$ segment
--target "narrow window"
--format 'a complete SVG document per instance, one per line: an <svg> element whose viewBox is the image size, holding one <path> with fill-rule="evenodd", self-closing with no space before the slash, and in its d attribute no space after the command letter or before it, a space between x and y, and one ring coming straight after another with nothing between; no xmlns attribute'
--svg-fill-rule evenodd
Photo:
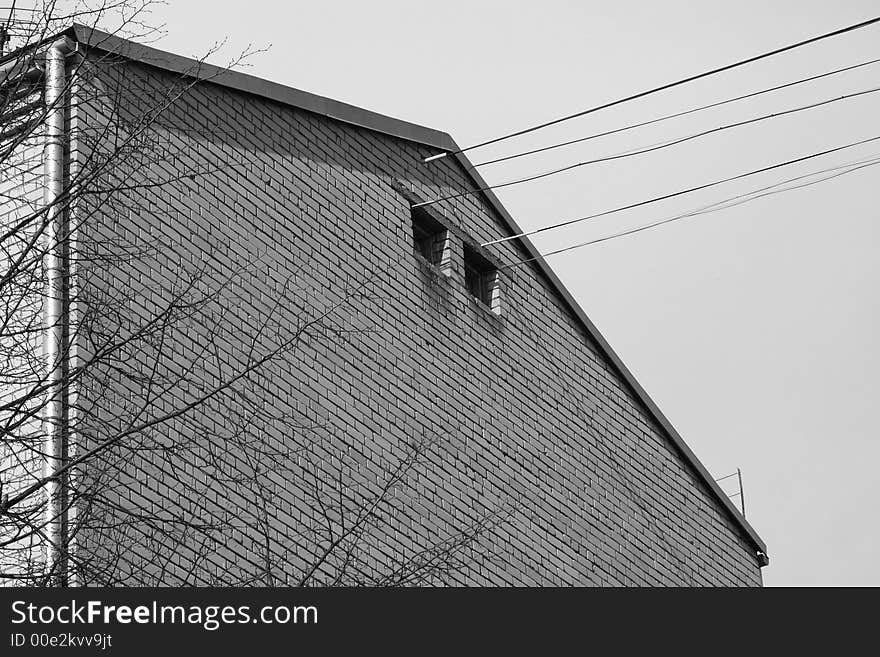
<svg viewBox="0 0 880 657"><path fill-rule="evenodd" d="M416 251L431 264L439 267L442 265L447 239L447 233L444 227L422 210L416 209L412 211L412 229L414 246Z"/></svg>
<svg viewBox="0 0 880 657"><path fill-rule="evenodd" d="M465 244L464 249L464 273L466 288L471 295L497 313L500 311L499 281L499 271L485 258Z"/></svg>

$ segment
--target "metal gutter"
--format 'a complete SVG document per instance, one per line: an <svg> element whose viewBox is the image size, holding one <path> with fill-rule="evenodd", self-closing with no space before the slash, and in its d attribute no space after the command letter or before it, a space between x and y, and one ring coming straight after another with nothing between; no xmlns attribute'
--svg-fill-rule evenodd
<svg viewBox="0 0 880 657"><path fill-rule="evenodd" d="M66 63L65 58L70 51L69 41L64 37L51 45L45 54L45 71L46 133L44 155L44 202L47 208L44 265L46 288L44 315L45 338L44 350L47 372L47 397L44 409L44 476L46 480L46 505L44 513L44 534L46 538L46 566L53 583L60 584L64 582L66 540L65 493L64 480L51 477L64 465L66 410L64 383L66 350L65 346L66 308L65 275L65 250L66 230L63 198L65 178Z"/></svg>

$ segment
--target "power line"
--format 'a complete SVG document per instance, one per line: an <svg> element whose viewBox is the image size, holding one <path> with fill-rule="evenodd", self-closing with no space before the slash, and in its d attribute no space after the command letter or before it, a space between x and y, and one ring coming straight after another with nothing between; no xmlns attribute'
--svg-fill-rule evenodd
<svg viewBox="0 0 880 657"><path fill-rule="evenodd" d="M764 167L723 179L678 191L602 212L561 222L529 231L519 233L483 243L482 247L490 246L496 244L566 226L592 219L613 214L691 193L780 168L837 152L875 141L880 140L880 136L873 137L830 149Z"/></svg>
<svg viewBox="0 0 880 657"><path fill-rule="evenodd" d="M880 165L880 154L875 154L869 158L851 162L782 181L775 184L739 195L681 214L638 227L554 250L535 257L522 260L512 264L502 266L501 269L508 269L539 260L547 259L547 257L644 231L683 219L717 212L769 196L799 189L830 180L872 166ZM835 171L837 172L822 178L787 187L780 186Z"/></svg>
<svg viewBox="0 0 880 657"><path fill-rule="evenodd" d="M604 103L582 111L510 133L454 151L441 153L425 158L423 162L429 162L446 156L450 154L454 155L523 135L604 109L615 106L726 71L813 43L867 27L876 23L880 22L880 16L788 45L717 68L672 82L616 100Z"/></svg>
<svg viewBox="0 0 880 657"><path fill-rule="evenodd" d="M619 159L655 150L671 144L672 140L665 140L646 147L638 147L600 158L567 166L563 168L523 178L465 191L412 204L412 209L472 195L491 190L540 179L558 173L581 166Z"/></svg>
<svg viewBox="0 0 880 657"><path fill-rule="evenodd" d="M864 164L858 166L846 165L835 169L847 168L845 170L823 178L784 188L758 193L758 190L713 204L709 206L671 217L643 226L623 231L607 236L554 250L533 258L525 259L513 264L503 266L501 270L511 268L546 258L550 256L644 231L683 219L712 213L738 206L760 198L799 189L830 180L853 172L861 169L880 164L880 156ZM822 172L817 172L800 178L811 177ZM773 186L775 187L792 181L784 181Z"/></svg>
<svg viewBox="0 0 880 657"><path fill-rule="evenodd" d="M628 125L622 127L551 145L496 158L472 165L473 169L527 156L623 132L692 114L791 87L874 64L880 62L880 58L874 59L789 82L731 98L648 120Z"/></svg>
<svg viewBox="0 0 880 657"><path fill-rule="evenodd" d="M712 134L731 129L815 108L880 91L880 86L870 89L820 101L809 104L740 121L723 125L686 136L669 140L656 144L611 155L580 162L526 177L462 192L414 204L412 207L421 207L472 195L490 190L498 189L541 179L588 165L603 163L656 151Z"/></svg>

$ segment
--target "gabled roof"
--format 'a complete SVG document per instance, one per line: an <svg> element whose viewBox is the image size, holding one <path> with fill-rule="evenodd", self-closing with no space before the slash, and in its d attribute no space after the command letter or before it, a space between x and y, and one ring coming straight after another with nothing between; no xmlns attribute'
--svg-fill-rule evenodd
<svg viewBox="0 0 880 657"><path fill-rule="evenodd" d="M249 75L218 67L142 45L83 25L75 24L66 32L79 43L132 60L275 101L339 121L429 146L452 153L480 189L489 186L476 171L449 134L394 118ZM760 565L768 564L766 545L687 445L675 429L634 377L546 262L528 238L521 237L517 240L534 260L533 264L550 282L649 414L665 432L676 449L691 466L716 498L719 504L754 545ZM492 191L482 192L513 235L523 232Z"/></svg>

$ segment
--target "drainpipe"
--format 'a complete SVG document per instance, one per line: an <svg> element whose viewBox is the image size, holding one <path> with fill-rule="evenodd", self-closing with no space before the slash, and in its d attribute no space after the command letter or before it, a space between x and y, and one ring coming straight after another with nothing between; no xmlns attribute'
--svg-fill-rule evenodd
<svg viewBox="0 0 880 657"><path fill-rule="evenodd" d="M47 112L44 157L45 190L44 201L47 207L46 250L44 261L46 284L44 320L45 333L44 352L47 370L47 399L44 411L44 477L51 477L64 464L66 408L64 384L64 369L66 330L65 249L66 233L64 204L61 198L64 192L65 136L66 104L65 100L66 72L65 56L71 51L69 39L60 39L50 46L45 55L45 100ZM44 534L46 542L46 568L51 574L51 585L65 584L65 553L66 549L65 494L63 479L50 479L46 485L46 505L44 519Z"/></svg>

